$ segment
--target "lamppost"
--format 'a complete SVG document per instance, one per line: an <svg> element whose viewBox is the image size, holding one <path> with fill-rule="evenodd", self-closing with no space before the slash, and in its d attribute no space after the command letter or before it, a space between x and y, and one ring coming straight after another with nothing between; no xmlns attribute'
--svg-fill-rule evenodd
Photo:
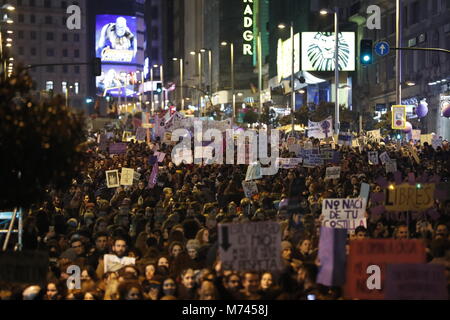
<svg viewBox="0 0 450 320"><path fill-rule="evenodd" d="M173 58L173 61L179 61L180 82L179 87L180 91L181 109L182 110L184 110L184 104L183 87L183 71L184 73L183 66L183 60L182 58L178 59L179 58Z"/></svg>
<svg viewBox="0 0 450 320"><path fill-rule="evenodd" d="M198 74L198 86L201 90L202 86L202 54L201 52L191 51L190 54L191 55L195 58L195 56L197 56ZM201 105L202 97L200 93L198 95L198 112L200 115L201 111Z"/></svg>
<svg viewBox="0 0 450 320"><path fill-rule="evenodd" d="M3 31L0 24L0 54L2 61L3 72L5 80L6 80L8 76L10 76L13 70L12 69L12 63L10 63L10 67L7 74L6 62L7 63L5 58L3 44L3 37L2 33ZM5 10L10 11L14 11L15 7L9 4L5 4L0 8L0 12ZM0 22L3 23L12 24L13 20L9 18L6 14L3 19ZM10 47L13 45L11 44L12 40L11 37L6 39L7 42L6 47ZM11 34L13 32L8 30L8 33Z"/></svg>
<svg viewBox="0 0 450 320"><path fill-rule="evenodd" d="M328 9L324 9L320 10L320 15L326 15L330 13L334 13L334 17L335 39L335 133L339 135L340 124L339 117L339 103L338 98L339 76L339 63L338 58L339 42L339 38L338 31L339 33L338 18L338 7L335 7L334 10Z"/></svg>
<svg viewBox="0 0 450 320"><path fill-rule="evenodd" d="M208 72L209 80L208 78L209 86L209 90L207 90L209 94L209 99L211 99L212 95L212 50L210 49L203 48L199 51L202 53L208 52Z"/></svg>
<svg viewBox="0 0 450 320"><path fill-rule="evenodd" d="M234 43L230 41L230 59L231 77L231 81L232 101L232 118L233 122L235 121L236 105L235 88L235 84L234 65ZM228 43L224 41L220 44L223 46L227 46L229 44Z"/></svg>
<svg viewBox="0 0 450 320"><path fill-rule="evenodd" d="M401 105L401 50L396 50L396 99L397 105ZM400 20L401 8L400 4L400 0L396 0L396 47L399 48L401 47L401 35Z"/></svg>
<svg viewBox="0 0 450 320"><path fill-rule="evenodd" d="M291 101L291 123L292 127L291 136L295 135L294 134L294 122L295 104L296 100L295 99L295 51L294 30L294 24L292 20L290 24L291 47ZM282 23L278 25L278 28L282 30L286 28L286 26Z"/></svg>

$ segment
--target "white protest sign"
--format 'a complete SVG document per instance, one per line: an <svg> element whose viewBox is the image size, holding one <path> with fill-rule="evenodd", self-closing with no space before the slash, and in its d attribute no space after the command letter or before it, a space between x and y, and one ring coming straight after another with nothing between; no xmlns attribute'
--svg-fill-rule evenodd
<svg viewBox="0 0 450 320"><path fill-rule="evenodd" d="M301 158L277 158L277 162L276 162L279 167L279 168L286 169L292 169L296 167L301 164L303 159Z"/></svg>
<svg viewBox="0 0 450 320"><path fill-rule="evenodd" d="M281 231L279 223L270 221L263 222L233 223L218 224L219 256L224 270L246 271L250 270L259 271L274 271L282 269L281 252Z"/></svg>
<svg viewBox="0 0 450 320"><path fill-rule="evenodd" d="M257 185L255 181L243 181L242 184L245 195L247 198L251 198L253 195L258 194L258 190Z"/></svg>
<svg viewBox="0 0 450 320"><path fill-rule="evenodd" d="M327 167L326 169L326 173L325 180L335 179L339 179L340 177L341 167L337 166L339 167Z"/></svg>
<svg viewBox="0 0 450 320"><path fill-rule="evenodd" d="M421 130L419 130L413 129L412 132L412 140L416 141L420 141L421 134Z"/></svg>
<svg viewBox="0 0 450 320"><path fill-rule="evenodd" d="M291 152L292 152L296 154L297 156L301 149L301 146L298 144L291 144L291 146L290 144L288 148L290 153Z"/></svg>
<svg viewBox="0 0 450 320"><path fill-rule="evenodd" d="M367 131L367 137L374 140L378 141L382 140L381 139L380 129L376 129L376 130Z"/></svg>
<svg viewBox="0 0 450 320"><path fill-rule="evenodd" d="M378 152L376 151L369 151L368 154L368 158L369 164L376 165L380 164L379 163Z"/></svg>
<svg viewBox="0 0 450 320"><path fill-rule="evenodd" d="M322 203L322 225L326 227L335 228L347 228L349 233L353 232L360 225L367 227L367 222L365 216L365 212L367 200L363 198L353 198L349 199L324 199Z"/></svg>
<svg viewBox="0 0 450 320"><path fill-rule="evenodd" d="M388 154L386 153L388 152L382 152L384 153L380 154L379 158L380 158L382 164L384 165L385 163L390 161L390 158Z"/></svg>
<svg viewBox="0 0 450 320"><path fill-rule="evenodd" d="M395 159L391 159L391 160L385 163L386 169L386 173L393 173L397 171L397 161Z"/></svg>
<svg viewBox="0 0 450 320"><path fill-rule="evenodd" d="M315 122L308 120L308 137L312 137L320 139L324 139L330 136L332 136L333 132L333 127L332 118L331 116L326 119L322 121L318 122Z"/></svg>
<svg viewBox="0 0 450 320"><path fill-rule="evenodd" d="M247 169L245 181L260 179L262 178L261 167L260 163L258 162L259 163L250 164Z"/></svg>
<svg viewBox="0 0 450 320"><path fill-rule="evenodd" d="M106 273L112 271L118 271L121 267L131 265L135 265L135 258L129 257L124 257L120 258L115 255L109 254L105 254L104 257L104 272Z"/></svg>
<svg viewBox="0 0 450 320"><path fill-rule="evenodd" d="M134 174L134 169L126 168L122 168L121 175L120 184L126 186L130 186L133 184Z"/></svg>
<svg viewBox="0 0 450 320"><path fill-rule="evenodd" d="M106 175L107 187L110 188L115 188L120 186L120 184L118 170L108 170L110 171L106 171Z"/></svg>

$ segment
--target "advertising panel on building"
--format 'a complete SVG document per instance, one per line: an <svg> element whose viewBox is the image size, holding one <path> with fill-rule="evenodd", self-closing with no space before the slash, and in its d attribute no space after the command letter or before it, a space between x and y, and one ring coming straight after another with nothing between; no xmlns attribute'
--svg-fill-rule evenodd
<svg viewBox="0 0 450 320"><path fill-rule="evenodd" d="M103 63L135 63L138 47L137 49L136 17L129 16L109 15L97 15L96 26L96 57L101 58Z"/></svg>
<svg viewBox="0 0 450 320"><path fill-rule="evenodd" d="M335 66L334 58L335 52L335 37L334 32L302 32L301 46L302 48L302 70L307 71L335 71ZM338 53L339 71L355 71L355 32L343 32L339 34L339 49Z"/></svg>
<svg viewBox="0 0 450 320"><path fill-rule="evenodd" d="M102 75L96 78L97 90L98 95L105 95L107 93L113 96L118 96L120 91L120 96L131 96L135 94L135 85L139 80L136 73L136 66L120 65L114 65L102 64Z"/></svg>

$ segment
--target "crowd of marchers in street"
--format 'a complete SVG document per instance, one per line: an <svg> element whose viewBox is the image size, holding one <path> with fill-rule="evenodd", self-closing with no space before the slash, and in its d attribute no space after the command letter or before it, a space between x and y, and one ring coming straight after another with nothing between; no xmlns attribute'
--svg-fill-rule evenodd
<svg viewBox="0 0 450 320"><path fill-rule="evenodd" d="M391 159L396 159L398 168L404 178L412 171L417 177L425 173L431 176L437 174L446 182L450 176L450 150L447 141L435 150L430 144L412 144L421 160L418 164L408 153L404 145L400 147L387 138L377 142L369 140L363 147L335 146L340 155L339 166L346 162L339 179L324 180L327 164L311 168L299 165L291 169L279 169L278 174L257 179L258 193L250 198L245 197L242 185L248 165L223 165L173 164L171 157L172 145L163 143L158 138L151 143L128 142L126 154L110 155L107 150L101 151L96 140L91 139L88 152L89 162L67 191L48 189L48 200L37 204L25 214L23 226L23 250L39 250L48 252L50 261L45 285L33 283L23 284L0 283L0 299L9 300L305 300L312 294L319 300L344 299L343 287L327 287L316 282L319 269L318 248L320 233L322 199L358 197L362 182L369 183L372 192L382 190L376 180L381 176L393 181L392 173L387 174L384 165L371 165L368 161L368 151L387 152ZM240 223L271 220L281 225L281 259L284 267L279 271L225 270L218 254L217 225L223 223ZM372 215L370 199L366 209L367 227L360 226L348 236L348 241L368 238L421 239L426 247L427 263L444 264L450 285L449 231L450 201L435 200L436 216L419 215L408 220L394 218L386 214ZM107 188L105 171L123 168L133 168L141 177L132 186ZM124 257L135 258L134 265L120 265L105 272L105 253L120 259ZM80 288L69 288L67 284L69 266L80 266ZM149 179L154 165L159 166L156 186L149 188ZM167 154L160 164L152 157L156 149ZM296 140L319 145L320 140L301 136ZM280 147L282 158L295 157L284 145ZM119 141L120 132L109 142ZM279 143L286 141L284 136Z"/></svg>

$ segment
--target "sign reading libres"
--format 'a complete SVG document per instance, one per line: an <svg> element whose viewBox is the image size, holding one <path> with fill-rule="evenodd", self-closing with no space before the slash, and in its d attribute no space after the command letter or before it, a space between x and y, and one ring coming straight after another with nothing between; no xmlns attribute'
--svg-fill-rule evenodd
<svg viewBox="0 0 450 320"><path fill-rule="evenodd" d="M254 38L253 29L253 0L243 0L244 8L244 28L243 37L244 41L243 46L243 55L253 55L253 42Z"/></svg>

